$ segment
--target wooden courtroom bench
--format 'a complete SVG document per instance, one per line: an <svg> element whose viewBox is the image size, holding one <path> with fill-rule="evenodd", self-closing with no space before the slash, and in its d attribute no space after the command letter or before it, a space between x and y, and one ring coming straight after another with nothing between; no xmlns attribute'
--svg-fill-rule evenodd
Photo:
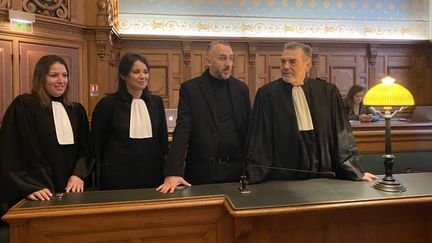
<svg viewBox="0 0 432 243"><path fill-rule="evenodd" d="M423 243L432 242L432 172L394 175L408 190L401 193L387 193L377 190L372 187L375 182L359 182L324 178L296 181L271 181L248 186L250 193L240 193L238 183L199 185L177 190L172 194L161 194L153 189L98 191L66 194L49 201L22 201L9 210L3 219L10 224L11 243L30 242L151 242L219 242L223 243L240 242L281 242L301 243L308 242L357 243L364 242Z"/></svg>

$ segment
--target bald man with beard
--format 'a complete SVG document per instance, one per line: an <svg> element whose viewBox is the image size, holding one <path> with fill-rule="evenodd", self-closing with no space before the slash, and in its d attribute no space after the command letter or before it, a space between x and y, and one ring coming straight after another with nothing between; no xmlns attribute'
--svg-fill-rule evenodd
<svg viewBox="0 0 432 243"><path fill-rule="evenodd" d="M244 170L244 146L251 108L248 88L244 83L231 75L234 55L230 45L222 41L214 41L209 44L207 51L207 63L208 69L200 76L185 82L180 87L177 123L173 135L173 139L164 170L165 179L163 184L156 189L162 193L173 192L178 185L182 185L218 183L238 181Z"/></svg>

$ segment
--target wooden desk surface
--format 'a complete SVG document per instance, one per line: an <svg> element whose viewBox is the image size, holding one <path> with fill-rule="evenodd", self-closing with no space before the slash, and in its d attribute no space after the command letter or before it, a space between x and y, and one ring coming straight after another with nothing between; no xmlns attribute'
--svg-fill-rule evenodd
<svg viewBox="0 0 432 243"><path fill-rule="evenodd" d="M390 124L393 131L394 130L416 130L423 129L432 130L432 122L412 122L396 119L392 119ZM353 131L377 130L380 130L385 128L385 123L384 119L376 122L368 122L350 121L351 126L353 129Z"/></svg>
<svg viewBox="0 0 432 243"><path fill-rule="evenodd" d="M162 194L151 188L144 189L122 190L92 191L80 193L72 193L64 194L61 198L57 196L49 201L33 201L23 200L11 209L5 216L6 221L13 214L22 211L28 212L34 209L47 208L56 208L87 205L97 206L102 204L139 202L144 203L171 203L178 200L197 199L217 197L226 197L234 210L245 210L261 208L274 208L294 206L303 206L315 204L340 204L354 202L363 202L367 201L427 197L432 201L432 172L425 173L401 174L394 175L408 190L401 193L389 193L380 191L373 188L374 182L364 182L322 178L297 181L271 181L248 186L250 193L239 193L239 183L228 183L218 184L196 185L178 190L171 194Z"/></svg>
<svg viewBox="0 0 432 243"><path fill-rule="evenodd" d="M271 181L259 184L248 186L250 193L246 194L239 193L235 185L227 184L221 184L220 187L230 203L232 215L250 215L251 211L255 215L259 215L262 213L269 214L274 208L279 214L284 207L285 212L289 212L293 211L298 212L300 208L311 210L315 207L320 209L337 206L342 207L346 204L352 207L354 202L363 206L368 204L373 205L380 201L385 199L388 204L391 200L401 202L405 199L413 198L417 201L426 200L432 203L432 173L419 173L417 174L399 174L394 176L407 188L407 191L400 193L390 193L377 190L372 186L377 182L367 182L351 181L331 179L313 179L301 181Z"/></svg>

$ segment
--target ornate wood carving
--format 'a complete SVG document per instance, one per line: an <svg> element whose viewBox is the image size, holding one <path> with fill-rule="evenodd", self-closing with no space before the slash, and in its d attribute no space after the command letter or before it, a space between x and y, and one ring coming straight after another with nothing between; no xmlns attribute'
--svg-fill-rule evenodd
<svg viewBox="0 0 432 243"><path fill-rule="evenodd" d="M3 0L6 1L10 1L10 3L11 9L16 10L17 10L21 11L22 9L22 0Z"/></svg>
<svg viewBox="0 0 432 243"><path fill-rule="evenodd" d="M95 34L96 38L96 42L98 59L100 62L111 61L111 63L114 63L113 56L112 51L113 53L113 44L112 37L113 39L113 34L111 30L102 29L100 30L96 30Z"/></svg>
<svg viewBox="0 0 432 243"><path fill-rule="evenodd" d="M0 8L4 8L8 9L10 4L9 1L10 0L0 0Z"/></svg>
<svg viewBox="0 0 432 243"><path fill-rule="evenodd" d="M56 24L48 22L39 21L34 24L34 33L42 34L46 36L46 34L49 34L57 36L56 39L64 37L74 36L75 37L81 37L84 33L83 29L76 27L72 27L72 26L65 28L65 26L60 24Z"/></svg>
<svg viewBox="0 0 432 243"><path fill-rule="evenodd" d="M257 48L255 43L250 42L248 43L249 51L248 49L249 53L248 53L249 55L249 65L254 66L256 65L256 56Z"/></svg>
<svg viewBox="0 0 432 243"><path fill-rule="evenodd" d="M377 45L369 44L368 47L369 59L369 63L373 66L375 66L377 57L378 55L378 47Z"/></svg>
<svg viewBox="0 0 432 243"><path fill-rule="evenodd" d="M182 41L183 53L183 62L186 67L188 67L190 66L191 58L191 50L192 52L191 42L187 41L189 42L184 41L183 43Z"/></svg>
<svg viewBox="0 0 432 243"><path fill-rule="evenodd" d="M22 5L23 10L27 12L39 14L57 18L69 20L70 18L70 0L23 0Z"/></svg>
<svg viewBox="0 0 432 243"><path fill-rule="evenodd" d="M114 13L113 2L109 0L98 0L97 3L98 10L97 13L97 25L102 26L113 26L114 24Z"/></svg>
<svg viewBox="0 0 432 243"><path fill-rule="evenodd" d="M108 61L110 65L116 68L118 67L120 60L120 49L116 48L112 48L110 57L109 57Z"/></svg>
<svg viewBox="0 0 432 243"><path fill-rule="evenodd" d="M319 47L313 46L312 47L312 67L316 69L318 64L319 56Z"/></svg>

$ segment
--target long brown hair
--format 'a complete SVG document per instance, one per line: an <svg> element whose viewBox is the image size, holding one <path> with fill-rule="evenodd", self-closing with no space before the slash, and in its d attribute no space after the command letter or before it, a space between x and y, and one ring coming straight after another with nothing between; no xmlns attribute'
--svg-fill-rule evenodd
<svg viewBox="0 0 432 243"><path fill-rule="evenodd" d="M356 94L360 92L365 91L365 87L355 84L357 85L353 85L349 90L346 99L346 101L350 108L352 109L354 105L354 97Z"/></svg>
<svg viewBox="0 0 432 243"><path fill-rule="evenodd" d="M56 63L59 63L65 66L68 76L68 83L65 90L64 94L60 97L60 101L67 105L71 105L72 103L70 97L71 96L69 74L69 70L67 65L63 58L57 55L45 55L37 62L34 71L32 83L32 87L31 94L37 98L40 102L42 106L46 107L51 108L51 97L47 92L45 88L46 80L48 74L51 66Z"/></svg>

